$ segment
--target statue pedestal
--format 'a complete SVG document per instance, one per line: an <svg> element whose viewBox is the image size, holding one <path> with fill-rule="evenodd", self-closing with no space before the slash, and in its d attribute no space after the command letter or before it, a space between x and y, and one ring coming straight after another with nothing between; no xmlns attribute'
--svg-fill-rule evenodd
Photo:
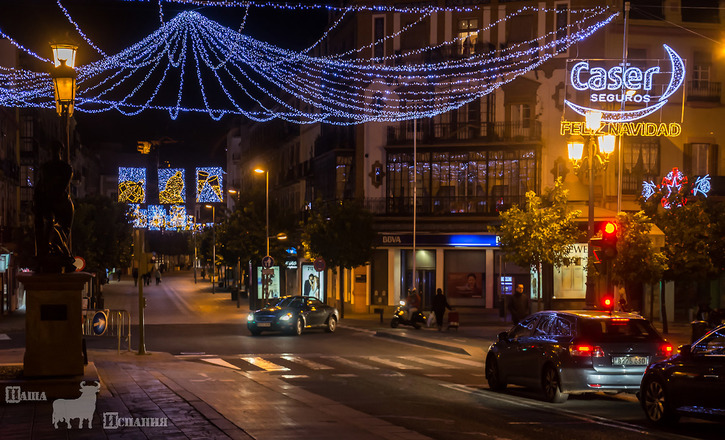
<svg viewBox="0 0 725 440"><path fill-rule="evenodd" d="M84 374L84 360L82 350L82 293L85 285L91 277L89 273L77 272L65 274L19 274L18 279L26 288L26 348L24 358L24 376L30 377L47 376L75 376Z"/></svg>

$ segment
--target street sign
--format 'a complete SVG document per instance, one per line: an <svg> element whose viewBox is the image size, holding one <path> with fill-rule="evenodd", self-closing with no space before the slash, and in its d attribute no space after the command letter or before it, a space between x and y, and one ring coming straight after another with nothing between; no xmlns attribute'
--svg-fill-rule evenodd
<svg viewBox="0 0 725 440"><path fill-rule="evenodd" d="M76 268L76 272L81 271L86 267L86 263L84 259L80 256L76 256L73 264Z"/></svg>
<svg viewBox="0 0 725 440"><path fill-rule="evenodd" d="M320 272L325 270L326 269L326 265L325 260L321 258L317 258L314 262L313 266L316 271Z"/></svg>
<svg viewBox="0 0 725 440"><path fill-rule="evenodd" d="M268 255L262 258L262 266L267 269L271 268L274 264L274 258Z"/></svg>
<svg viewBox="0 0 725 440"><path fill-rule="evenodd" d="M274 269L268 268L270 269L262 269L261 273L263 274L261 275L274 275Z"/></svg>
<svg viewBox="0 0 725 440"><path fill-rule="evenodd" d="M99 311L95 313L95 314L92 320L92 327L94 334L100 336L104 334L107 329L107 316L105 311Z"/></svg>

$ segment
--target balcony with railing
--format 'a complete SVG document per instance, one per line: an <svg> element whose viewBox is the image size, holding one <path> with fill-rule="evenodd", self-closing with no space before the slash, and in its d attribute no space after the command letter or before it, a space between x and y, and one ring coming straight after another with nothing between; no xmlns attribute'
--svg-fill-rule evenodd
<svg viewBox="0 0 725 440"><path fill-rule="evenodd" d="M687 86L687 99L688 103L702 103L719 104L721 100L721 82L701 81L688 81Z"/></svg>
<svg viewBox="0 0 725 440"><path fill-rule="evenodd" d="M515 204L521 205L524 201L524 196L506 196L425 196L416 198L417 210L417 215L480 215L491 216L496 215L500 212L508 209ZM369 198L365 199L365 207L375 215L402 216L412 215L413 197L390 197L386 198Z"/></svg>
<svg viewBox="0 0 725 440"><path fill-rule="evenodd" d="M433 122L429 120L424 120L417 126L417 138L418 142L430 144L469 141L493 142L500 141L512 141L516 142L539 141L541 137L541 123L537 121L507 122ZM413 121L404 121L392 126L388 126L387 141L389 145L413 143Z"/></svg>

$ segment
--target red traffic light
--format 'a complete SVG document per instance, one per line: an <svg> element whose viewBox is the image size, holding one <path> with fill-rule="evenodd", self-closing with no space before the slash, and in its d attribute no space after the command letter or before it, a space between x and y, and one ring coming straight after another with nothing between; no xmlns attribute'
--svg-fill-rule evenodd
<svg viewBox="0 0 725 440"><path fill-rule="evenodd" d="M603 301L604 305L608 308L611 307L613 302L611 298L605 298Z"/></svg>
<svg viewBox="0 0 725 440"><path fill-rule="evenodd" d="M606 222L603 229L603 233L608 235L615 234L617 230L617 225L613 222Z"/></svg>

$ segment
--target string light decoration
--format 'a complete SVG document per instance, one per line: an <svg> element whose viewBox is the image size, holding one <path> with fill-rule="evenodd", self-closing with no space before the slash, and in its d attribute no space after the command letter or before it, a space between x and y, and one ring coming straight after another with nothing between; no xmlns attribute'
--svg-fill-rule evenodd
<svg viewBox="0 0 725 440"><path fill-rule="evenodd" d="M186 200L185 188L184 169L172 168L159 168L158 173L159 203L164 204L183 204Z"/></svg>
<svg viewBox="0 0 725 440"><path fill-rule="evenodd" d="M166 220L167 216L165 207L161 205L148 205L147 210L148 225L148 229L154 231L163 230L166 226Z"/></svg>
<svg viewBox="0 0 725 440"><path fill-rule="evenodd" d="M675 166L663 179L661 185L658 186L651 181L643 181L642 197L646 201L657 195L661 196L660 202L663 208L670 209L673 207L681 207L687 203L687 197L683 195L689 193L694 196L701 194L706 198L711 188L710 178L709 174L698 177L688 192L688 177Z"/></svg>
<svg viewBox="0 0 725 440"><path fill-rule="evenodd" d="M142 208L139 204L130 204L128 210L128 214L133 228L144 229L148 227L148 223L147 210Z"/></svg>
<svg viewBox="0 0 725 440"><path fill-rule="evenodd" d="M441 51L457 49L460 37L439 44L380 58L366 58L361 55L369 45L351 52L320 57L281 48L252 38L208 19L195 11L182 12L142 40L116 54L77 68L76 110L90 113L117 111L125 115L135 115L147 110L164 110L174 119L182 112L207 113L215 121L228 114L237 114L259 122L277 118L296 123L326 123L344 125L375 121L390 122L434 116L462 106L491 92L534 69L611 22L617 14L604 7L569 10L571 21L565 28L494 51L476 53L466 57L442 57ZM0 69L0 106L54 108L52 83L49 74L16 69ZM388 38L395 37L427 20L434 11L471 11L475 8L452 7L352 6L340 8L231 1L178 1L174 3L210 6L239 7L260 6L284 9L309 9L322 7L346 13L359 11L402 12L422 15L419 19ZM493 33L511 17L525 13L555 14L556 10L526 6L482 28ZM427 63L420 60L429 58L441 61Z"/></svg>
<svg viewBox="0 0 725 440"><path fill-rule="evenodd" d="M220 167L204 167L200 168L196 168L196 203L210 203L223 202L223 169Z"/></svg>
<svg viewBox="0 0 725 440"><path fill-rule="evenodd" d="M187 213L185 205L173 205L169 207L169 211L168 216L166 220L165 228L168 229L185 230L187 223Z"/></svg>
<svg viewBox="0 0 725 440"><path fill-rule="evenodd" d="M118 201L122 203L140 204L146 202L146 168L124 167L119 167L118 188Z"/></svg>

